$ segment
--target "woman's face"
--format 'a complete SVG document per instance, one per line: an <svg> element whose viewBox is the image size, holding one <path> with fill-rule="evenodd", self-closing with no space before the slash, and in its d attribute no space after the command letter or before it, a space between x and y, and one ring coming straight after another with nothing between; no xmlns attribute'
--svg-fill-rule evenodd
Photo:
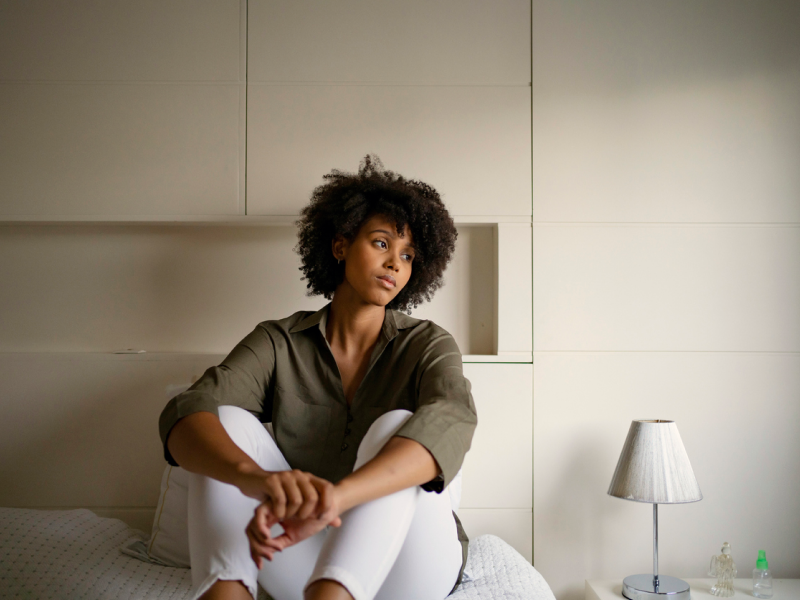
<svg viewBox="0 0 800 600"><path fill-rule="evenodd" d="M333 250L335 258L344 260L345 270L343 285L348 285L365 301L371 304L385 306L403 289L410 279L415 251L413 247L413 238L406 224L401 235L397 235L395 223L380 214L367 219L352 242L340 237L333 241Z"/></svg>

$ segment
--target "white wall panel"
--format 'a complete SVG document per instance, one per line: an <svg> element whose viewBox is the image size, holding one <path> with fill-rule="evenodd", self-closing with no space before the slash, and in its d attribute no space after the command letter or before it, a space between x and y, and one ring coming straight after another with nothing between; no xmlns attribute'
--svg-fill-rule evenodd
<svg viewBox="0 0 800 600"><path fill-rule="evenodd" d="M534 87L543 92L550 90L555 93L630 92L649 87L676 87L683 83L734 78L746 74L796 70L800 47L796 24L800 19L800 5L794 0L773 0L767 3L755 3L748 0L705 0L701 3L691 2L666 3L631 0L608 0L602 3L586 1L533 0L532 37Z"/></svg>
<svg viewBox="0 0 800 600"><path fill-rule="evenodd" d="M800 4L793 0L777 0L767 3L719 0L667 3L616 0L599 3L534 0L532 22L534 146L534 221L800 222L800 146L797 141L800 136L800 76L797 59L800 54Z"/></svg>
<svg viewBox="0 0 800 600"><path fill-rule="evenodd" d="M488 534L496 535L513 547L527 560L531 563L533 546L532 531L532 513L530 509L462 509L457 513L468 536L471 540L481 535Z"/></svg>
<svg viewBox="0 0 800 600"><path fill-rule="evenodd" d="M478 414L478 424L471 448L466 457L462 473L462 508L520 508L531 509L532 499L532 364L464 364L464 373L472 385L472 393Z"/></svg>
<svg viewBox="0 0 800 600"><path fill-rule="evenodd" d="M244 157L244 87L238 84L216 85L72 84L57 85L0 83L0 139L4 140L0 150L0 215L106 215L189 214L238 214L245 209L239 183L243 181Z"/></svg>
<svg viewBox="0 0 800 600"><path fill-rule="evenodd" d="M334 168L350 172L357 171L360 160L370 151L378 154L386 168L436 187L452 215L530 215L530 88L526 86L439 86L279 86L250 84L248 92L248 215L297 214L316 186L323 183L322 176Z"/></svg>
<svg viewBox="0 0 800 600"><path fill-rule="evenodd" d="M245 73L242 69L240 39L244 39L246 23L240 17L246 6L245 0L138 0L134 2L98 2L90 0L71 0L67 2L40 0L3 0L0 4L0 80L198 81L244 81Z"/></svg>
<svg viewBox="0 0 800 600"><path fill-rule="evenodd" d="M473 83L491 84L528 83L530 79L530 3L523 0L503 0L492 2L453 0L430 2L423 0L407 2L349 0L332 3L304 0L289 2L274 0L249 0L249 32L248 74L251 81L296 82L393 82L434 84Z"/></svg>
<svg viewBox="0 0 800 600"><path fill-rule="evenodd" d="M800 227L780 226L694 226L534 225L534 350L639 350L800 351L800 239Z"/></svg>
<svg viewBox="0 0 800 600"><path fill-rule="evenodd" d="M534 98L534 216L536 221L800 222L800 143L800 116L800 72L771 72L643 89L628 93L558 95L548 92Z"/></svg>
<svg viewBox="0 0 800 600"><path fill-rule="evenodd" d="M704 498L700 502L683 505L664 505L659 508L659 571L681 577L705 577L710 555L717 554L723 541L729 541L741 573L748 570L759 549L771 548L776 577L798 577L796 562L790 558L800 543L800 518L795 507L800 490L800 440L796 434L800 414L800 354L758 353L545 353L535 355L534 406L534 548L535 564L559 598L582 598L584 578L619 578L647 571L652 565L652 505L619 500L606 494L632 419L665 418L676 422Z"/></svg>
<svg viewBox="0 0 800 600"><path fill-rule="evenodd" d="M530 352L532 348L532 287L531 240L532 230L530 224L507 224L498 224L497 256L498 273L498 353L511 352Z"/></svg>

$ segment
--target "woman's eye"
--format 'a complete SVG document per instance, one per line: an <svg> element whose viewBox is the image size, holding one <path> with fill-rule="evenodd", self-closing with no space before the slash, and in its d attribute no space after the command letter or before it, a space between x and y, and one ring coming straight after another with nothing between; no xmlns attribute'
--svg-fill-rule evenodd
<svg viewBox="0 0 800 600"><path fill-rule="evenodd" d="M413 256L412 256L408 254L403 255L406 256L408 261L410 262L413 261Z"/></svg>
<svg viewBox="0 0 800 600"><path fill-rule="evenodd" d="M382 240L375 240L376 243L383 244L385 247L386 243Z"/></svg>

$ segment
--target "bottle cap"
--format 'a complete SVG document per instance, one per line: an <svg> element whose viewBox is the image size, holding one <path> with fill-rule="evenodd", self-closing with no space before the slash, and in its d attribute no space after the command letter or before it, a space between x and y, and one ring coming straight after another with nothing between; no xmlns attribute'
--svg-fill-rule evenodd
<svg viewBox="0 0 800 600"><path fill-rule="evenodd" d="M766 570L768 569L768 563L766 559L765 552L764 550L759 550L758 553L757 566L756 564L757 569Z"/></svg>

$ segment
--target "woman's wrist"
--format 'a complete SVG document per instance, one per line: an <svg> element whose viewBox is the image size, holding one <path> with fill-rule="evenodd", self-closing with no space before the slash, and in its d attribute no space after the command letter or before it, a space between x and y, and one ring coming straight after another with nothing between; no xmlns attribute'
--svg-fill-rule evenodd
<svg viewBox="0 0 800 600"><path fill-rule="evenodd" d="M258 464L251 460L252 461L244 461L235 465L233 472L233 479L232 484L241 489L244 487L251 487L254 479L267 477L271 473L264 470Z"/></svg>
<svg viewBox="0 0 800 600"><path fill-rule="evenodd" d="M347 477L334 485L334 495L336 503L339 508L339 515L344 513L358 504L360 504L354 493L355 491Z"/></svg>

